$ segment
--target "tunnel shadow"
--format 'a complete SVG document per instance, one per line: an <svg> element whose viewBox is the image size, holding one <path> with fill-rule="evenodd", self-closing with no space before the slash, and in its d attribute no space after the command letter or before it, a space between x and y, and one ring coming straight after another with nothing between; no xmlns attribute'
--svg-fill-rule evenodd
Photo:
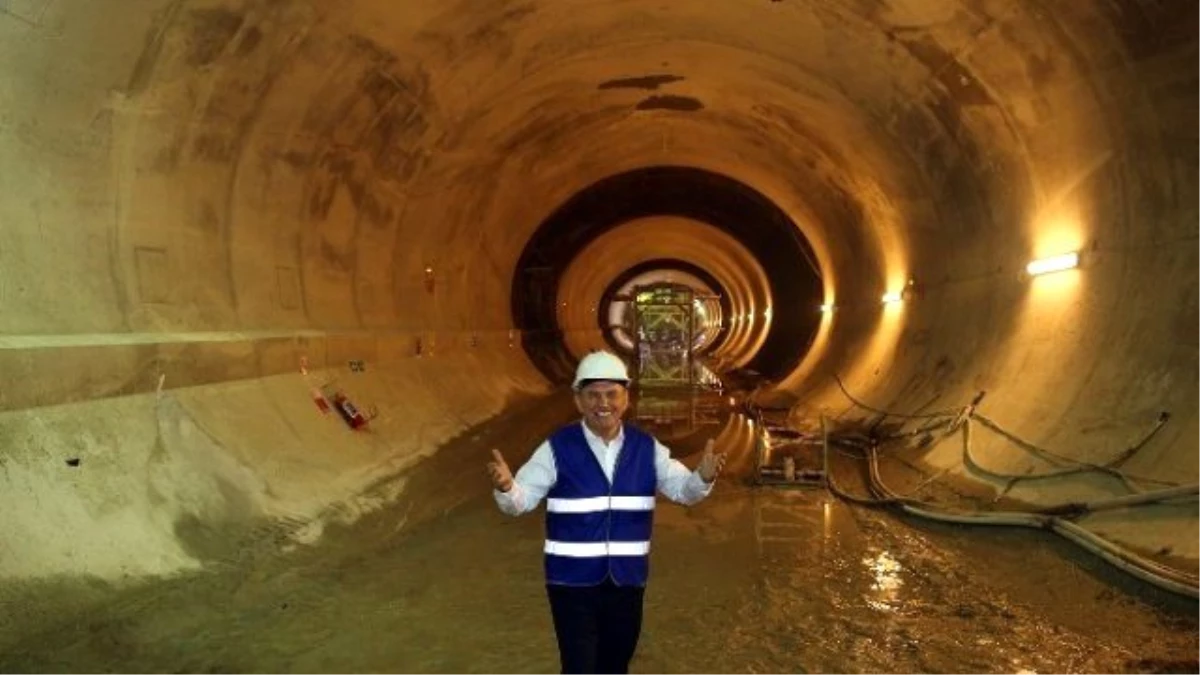
<svg viewBox="0 0 1200 675"><path fill-rule="evenodd" d="M772 297L802 307L817 307L823 296L822 280L816 266L812 246L787 214L763 194L732 178L697 168L678 166L654 166L614 175L585 188L554 210L539 226L522 251L514 273L511 297L515 325L534 339L526 343L526 353L546 376L561 382L570 371L562 366L570 361L557 324L556 302L559 284L570 262L593 240L624 223L649 216L679 216L712 225L735 238L751 252L764 269ZM815 337L820 318L807 311L774 313L767 336L748 366L771 378L780 378L793 369Z"/></svg>

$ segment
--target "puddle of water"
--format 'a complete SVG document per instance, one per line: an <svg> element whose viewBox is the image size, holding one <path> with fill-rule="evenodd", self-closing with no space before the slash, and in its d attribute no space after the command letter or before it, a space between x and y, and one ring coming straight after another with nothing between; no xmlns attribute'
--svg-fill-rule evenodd
<svg viewBox="0 0 1200 675"><path fill-rule="evenodd" d="M899 591L903 585L901 577L902 565L885 550L876 555L864 557L861 561L873 577L871 585L872 596L866 598L867 606L880 612L895 612L898 608L898 601Z"/></svg>

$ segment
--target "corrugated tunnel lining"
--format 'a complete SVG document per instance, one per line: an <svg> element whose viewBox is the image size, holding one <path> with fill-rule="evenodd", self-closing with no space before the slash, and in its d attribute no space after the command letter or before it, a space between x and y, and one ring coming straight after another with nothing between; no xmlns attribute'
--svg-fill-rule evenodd
<svg viewBox="0 0 1200 675"><path fill-rule="evenodd" d="M606 342L612 351L619 352L621 348L603 322L607 321L607 309L623 286L644 273L655 271L679 271L694 276L708 286L708 289L718 296L717 300L723 317L731 317L732 309L728 295L719 280L705 269L687 261L672 259L654 259L634 265L615 278L605 289L601 299L598 315ZM707 346L706 351L718 350L728 334L728 323L722 323L718 328L712 340Z"/></svg>
<svg viewBox="0 0 1200 675"><path fill-rule="evenodd" d="M796 224L772 202L751 188L727 177L688 167L651 167L606 178L575 194L541 223L521 253L513 283L512 302L517 326L531 337L524 344L531 359L550 379L565 380L576 357L564 351L555 311L558 281L568 265L588 243L612 228L634 219L662 215L682 216L719 227L746 246L765 269L772 297L791 311L780 311L764 343L747 366L769 378L780 378L794 369L811 343L820 321L816 310L824 296L813 251Z"/></svg>

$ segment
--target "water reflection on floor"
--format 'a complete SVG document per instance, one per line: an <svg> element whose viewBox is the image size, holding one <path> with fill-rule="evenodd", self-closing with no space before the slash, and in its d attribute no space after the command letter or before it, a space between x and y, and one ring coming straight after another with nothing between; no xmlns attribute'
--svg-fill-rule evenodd
<svg viewBox="0 0 1200 675"><path fill-rule="evenodd" d="M733 408L732 399L726 398L720 389L715 387L704 388L655 387L640 389L635 396L626 419L651 432L661 441L669 445L682 439L686 444L680 449L690 449L695 443L688 445L685 440L696 434L715 436L728 421Z"/></svg>
<svg viewBox="0 0 1200 675"><path fill-rule="evenodd" d="M1152 592L1051 536L1029 531L969 529L910 520L833 501L824 491L753 488L736 472L723 478L708 501L689 510L659 501L643 638L632 668L638 672L1063 672L1196 671L1197 635L1196 603ZM451 446L412 480L415 501L330 533L314 547L253 560L217 572L160 582L124 592L86 613L0 647L0 671L122 671L557 672L557 661L541 575L542 515L511 519L496 512L481 467L488 448L525 446L570 412L569 401L522 411ZM674 436L675 446L688 463L708 433L735 440L736 418ZM398 532L401 515L418 508L441 513L415 529Z"/></svg>

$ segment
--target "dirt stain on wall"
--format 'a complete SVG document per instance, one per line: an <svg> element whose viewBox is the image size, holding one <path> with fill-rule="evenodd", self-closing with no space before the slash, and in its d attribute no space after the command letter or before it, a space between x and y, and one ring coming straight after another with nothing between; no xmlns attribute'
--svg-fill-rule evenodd
<svg viewBox="0 0 1200 675"><path fill-rule="evenodd" d="M684 112L698 111L704 108L703 102L690 96L668 95L654 95L640 101L636 106L636 110L670 110Z"/></svg>
<svg viewBox="0 0 1200 675"><path fill-rule="evenodd" d="M656 90L665 85L684 80L683 76L668 74L658 74L635 77L613 79L601 83L596 87L600 90L621 89L642 89L651 91Z"/></svg>

